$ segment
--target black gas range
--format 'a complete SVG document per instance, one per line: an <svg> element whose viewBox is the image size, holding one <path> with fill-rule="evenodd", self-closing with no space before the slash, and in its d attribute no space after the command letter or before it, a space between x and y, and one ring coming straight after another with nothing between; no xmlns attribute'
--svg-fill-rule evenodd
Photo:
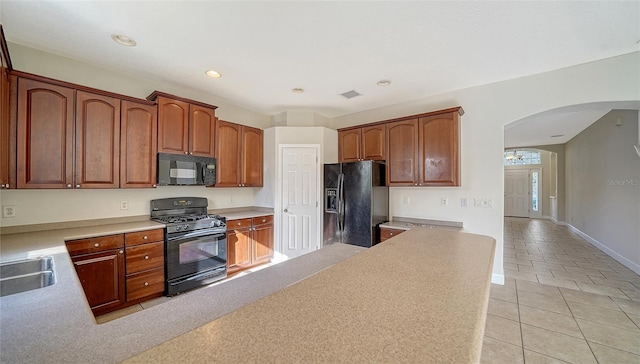
<svg viewBox="0 0 640 364"><path fill-rule="evenodd" d="M206 198L194 197L182 197L151 200L151 219L158 222L165 224L165 265L167 278L164 290L169 297L174 295L199 286L206 285L226 277L227 252L226 241L226 219L218 215L212 215L207 213L208 202Z"/></svg>

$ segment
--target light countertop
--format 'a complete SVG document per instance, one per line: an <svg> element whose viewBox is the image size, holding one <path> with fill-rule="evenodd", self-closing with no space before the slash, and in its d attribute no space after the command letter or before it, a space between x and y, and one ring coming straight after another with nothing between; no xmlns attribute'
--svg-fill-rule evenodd
<svg viewBox="0 0 640 364"><path fill-rule="evenodd" d="M480 358L490 286L495 240L485 236L417 227L375 246L317 274L130 359L127 363L170 362L340 362L371 363L376 362L475 363Z"/></svg>

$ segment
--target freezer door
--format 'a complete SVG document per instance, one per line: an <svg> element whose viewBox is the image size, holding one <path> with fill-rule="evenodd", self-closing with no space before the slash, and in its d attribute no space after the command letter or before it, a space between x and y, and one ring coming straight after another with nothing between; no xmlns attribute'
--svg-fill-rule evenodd
<svg viewBox="0 0 640 364"><path fill-rule="evenodd" d="M340 242L339 215L340 207L339 194L340 164L325 164L324 169L324 188L323 209L324 213L323 242L323 246Z"/></svg>
<svg viewBox="0 0 640 364"><path fill-rule="evenodd" d="M372 197L372 161L359 161L361 162L343 163L342 168L344 177L343 190L344 216L344 224L342 236L342 242L344 243L366 247L370 247L376 243L375 234L375 227L372 223L373 208Z"/></svg>

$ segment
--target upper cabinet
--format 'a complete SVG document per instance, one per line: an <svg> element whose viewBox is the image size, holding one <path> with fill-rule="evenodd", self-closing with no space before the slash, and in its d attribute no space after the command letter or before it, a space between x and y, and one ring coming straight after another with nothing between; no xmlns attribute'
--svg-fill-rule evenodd
<svg viewBox="0 0 640 364"><path fill-rule="evenodd" d="M121 125L120 148L121 153L120 172L120 188L143 188L156 187L157 149L157 109L155 105L148 105L136 102L123 100L121 108Z"/></svg>
<svg viewBox="0 0 640 364"><path fill-rule="evenodd" d="M17 188L74 188L73 178L74 118L75 90L30 79L20 78L18 82L17 133Z"/></svg>
<svg viewBox="0 0 640 364"><path fill-rule="evenodd" d="M208 105L155 91L147 99L157 101L158 107L158 152L178 154L186 154L213 158L215 154L214 144L215 138L215 112L216 106Z"/></svg>
<svg viewBox="0 0 640 364"><path fill-rule="evenodd" d="M157 109L153 102L108 93L20 72L12 72L11 79L15 86L15 99L12 104L11 120L15 114L15 129L15 144L17 188L107 188L132 187L155 187L156 167Z"/></svg>
<svg viewBox="0 0 640 364"><path fill-rule="evenodd" d="M366 127L344 130L338 132L339 144L339 162L348 162L364 160L385 160L385 126L381 124Z"/></svg>
<svg viewBox="0 0 640 364"><path fill-rule="evenodd" d="M420 177L417 184L424 186L460 186L460 182L459 141L460 137L459 130L459 119L460 115L457 111L443 114L419 118L420 158Z"/></svg>
<svg viewBox="0 0 640 364"><path fill-rule="evenodd" d="M216 144L217 166L216 187L258 187L263 185L263 131L259 129L241 125L225 121L218 120L216 130Z"/></svg>
<svg viewBox="0 0 640 364"><path fill-rule="evenodd" d="M0 26L0 120L0 188L8 189L9 188L15 188L15 138L11 137L10 108L10 82L9 71L12 69L7 47L1 25Z"/></svg>
<svg viewBox="0 0 640 364"><path fill-rule="evenodd" d="M461 107L449 109L395 119L353 128L338 130L339 154L339 162L346 162L370 159L386 161L387 186L460 186L460 117L463 112Z"/></svg>

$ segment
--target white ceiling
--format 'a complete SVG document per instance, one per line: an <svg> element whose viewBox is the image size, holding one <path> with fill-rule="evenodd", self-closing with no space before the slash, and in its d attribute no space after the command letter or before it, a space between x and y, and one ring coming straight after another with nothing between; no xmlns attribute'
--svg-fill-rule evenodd
<svg viewBox="0 0 640 364"><path fill-rule="evenodd" d="M335 117L460 89L534 74L637 51L640 38L640 1L578 1L549 2L537 1L458 2L442 1L344 1L340 2L312 1L224 1L23 1L1 0L0 17L8 41L151 79L164 80L213 94L230 102L269 115L291 110L312 111L328 117ZM120 46L110 39L113 33L128 35L139 44L132 48ZM203 74L206 69L215 69L224 75L219 79L210 79ZM340 93L357 90L362 96L347 100ZM391 86L381 87L375 83L383 79L392 80ZM302 94L292 93L291 88L305 88Z"/></svg>

